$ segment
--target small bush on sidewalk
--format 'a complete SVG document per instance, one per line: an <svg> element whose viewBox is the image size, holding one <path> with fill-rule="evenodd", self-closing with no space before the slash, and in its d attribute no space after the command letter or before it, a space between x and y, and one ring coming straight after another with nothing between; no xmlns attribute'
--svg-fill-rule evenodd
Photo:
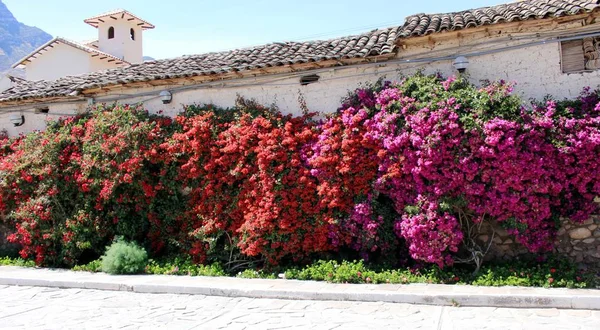
<svg viewBox="0 0 600 330"><path fill-rule="evenodd" d="M101 259L102 266L101 267L102 271L109 274L134 274L143 272L146 266L148 259L147 251L141 247L134 243L124 241L119 239L112 244L107 250L105 254Z"/></svg>

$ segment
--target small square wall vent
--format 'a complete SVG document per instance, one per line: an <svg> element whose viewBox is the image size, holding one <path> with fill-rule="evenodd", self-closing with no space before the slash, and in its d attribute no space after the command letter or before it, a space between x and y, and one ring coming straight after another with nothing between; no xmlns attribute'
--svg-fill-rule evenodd
<svg viewBox="0 0 600 330"><path fill-rule="evenodd" d="M35 109L35 113L40 114L48 114L49 112L49 107L40 107Z"/></svg>
<svg viewBox="0 0 600 330"><path fill-rule="evenodd" d="M313 83L317 82L319 80L320 76L313 74L314 75L310 75L302 76L300 79L300 84L303 86Z"/></svg>

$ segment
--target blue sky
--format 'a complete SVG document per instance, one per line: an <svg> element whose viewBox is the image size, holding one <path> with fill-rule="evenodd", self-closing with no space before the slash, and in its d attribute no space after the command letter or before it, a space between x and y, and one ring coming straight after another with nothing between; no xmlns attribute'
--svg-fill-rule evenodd
<svg viewBox="0 0 600 330"><path fill-rule="evenodd" d="M53 35L75 40L88 40L96 37L96 29L83 23L83 19L117 8L124 8L155 25L156 29L144 32L144 54L157 58L164 58L245 47L279 41L325 39L354 34L379 28L402 24L406 16L417 13L449 12L497 4L510 0L439 0L435 1L369 0L365 1L351 0L286 0L172 0L168 1L150 0L108 0L96 1L74 0L2 0L21 23L38 27Z"/></svg>

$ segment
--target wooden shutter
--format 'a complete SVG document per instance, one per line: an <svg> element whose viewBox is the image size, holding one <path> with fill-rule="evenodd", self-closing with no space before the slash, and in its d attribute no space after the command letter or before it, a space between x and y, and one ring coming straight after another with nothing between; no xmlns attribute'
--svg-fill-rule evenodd
<svg viewBox="0 0 600 330"><path fill-rule="evenodd" d="M564 73L585 71L585 62L583 44L583 40L574 40L572 41L567 41L561 42L561 58L562 72Z"/></svg>

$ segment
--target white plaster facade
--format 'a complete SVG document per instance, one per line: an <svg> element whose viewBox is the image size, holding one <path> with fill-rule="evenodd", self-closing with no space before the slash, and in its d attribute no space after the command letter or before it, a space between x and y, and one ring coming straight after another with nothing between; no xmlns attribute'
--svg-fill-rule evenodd
<svg viewBox="0 0 600 330"><path fill-rule="evenodd" d="M98 47L100 51L113 55L130 63L134 64L143 62L143 39L142 28L138 26L136 21L128 21L124 18L119 18L115 20L110 19L98 24ZM109 39L109 29L114 28L114 37Z"/></svg>
<svg viewBox="0 0 600 330"><path fill-rule="evenodd" d="M35 111L35 108L29 108L25 110L16 110L0 111L0 129L8 134L8 136L18 136L18 135L35 131L41 131L45 129L48 121L56 120L60 118L69 117L86 110L86 104L55 104L49 107L49 113L39 113ZM24 115L25 120L22 126L16 127L10 122L11 115Z"/></svg>
<svg viewBox="0 0 600 330"><path fill-rule="evenodd" d="M42 55L28 63L25 68L26 72L26 79L35 81L40 80L54 80L67 75L75 75L118 67L114 62L99 59L99 57L93 57L87 52L63 43L55 43L51 51L46 52Z"/></svg>
<svg viewBox="0 0 600 330"><path fill-rule="evenodd" d="M172 116L181 111L183 106L196 103L203 104L213 104L223 107L234 106L237 95L254 99L265 105L276 104L283 113L300 114L301 109L298 97L303 96L309 109L322 113L331 113L339 107L340 101L350 91L367 82L374 82L383 77L388 80L399 80L403 76L413 74L420 70L427 74L441 73L445 76L457 75L452 65L452 60L444 60L428 63L407 64L403 63L382 63L375 65L327 69L318 73L320 81L304 86L300 85L298 76L273 81L272 77L264 77L224 83L224 86L205 87L198 85L197 89L174 92L172 103L164 105L157 96L161 91L178 88L166 86L125 90L117 93L122 94L153 94L147 96L131 97L121 96L119 102L127 104L142 102L149 111L156 113L160 111ZM600 87L600 71L565 74L561 71L560 58L560 45L556 42L486 55L469 57L470 64L466 74L469 80L478 86L484 80L504 80L517 83L514 90L526 100L530 98L541 99L548 95L561 99L577 97L585 86ZM416 46L409 47L399 55L398 60L416 55L429 50ZM438 49L451 46L444 44L434 48ZM105 97L116 96L109 92ZM235 87L236 83L242 87Z"/></svg>

